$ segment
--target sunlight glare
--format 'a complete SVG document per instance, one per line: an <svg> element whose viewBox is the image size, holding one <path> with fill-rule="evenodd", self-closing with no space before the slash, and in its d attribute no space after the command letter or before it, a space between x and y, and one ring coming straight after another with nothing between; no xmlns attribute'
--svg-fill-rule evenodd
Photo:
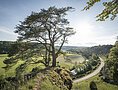
<svg viewBox="0 0 118 90"><path fill-rule="evenodd" d="M94 28L93 25L88 22L81 22L80 24L79 22L78 29L78 33L83 37L85 37L86 35L86 37L91 35L92 33L92 29Z"/></svg>

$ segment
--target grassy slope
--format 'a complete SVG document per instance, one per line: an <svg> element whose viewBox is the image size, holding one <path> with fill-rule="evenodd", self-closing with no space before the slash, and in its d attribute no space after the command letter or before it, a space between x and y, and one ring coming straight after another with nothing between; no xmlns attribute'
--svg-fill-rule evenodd
<svg viewBox="0 0 118 90"><path fill-rule="evenodd" d="M7 58L7 55L3 54L4 55L0 55L0 72L3 72L1 73L0 74L0 76L6 75L4 77L10 76L14 76L15 74L15 69L19 64L23 63L23 61L19 61L17 64L17 65L14 66L6 72L5 71L2 67L6 66L5 65L3 62L4 59ZM55 86L51 84L49 80L47 80L43 82L41 88L42 86L42 90L45 90L47 88L50 90L58 90L60 89ZM58 61L59 61L62 68L63 67L68 68L68 69L74 66L74 63L66 62L65 61L62 55L58 58L57 62ZM22 90L26 90L29 89L30 86L34 86L35 81L33 80L35 79L32 79L24 85L20 87ZM78 56L78 59L77 56L78 55L70 54L67 56L73 56L73 58L71 58L74 62L77 61L78 63L82 60L83 60L81 56ZM32 64L30 65L25 69L27 70L26 73L32 70L32 68L37 66L38 68L38 66L42 68L43 67L45 67L41 65L43 64L36 64L38 65ZM74 58L75 55L76 58Z"/></svg>
<svg viewBox="0 0 118 90"><path fill-rule="evenodd" d="M75 64L76 61L78 64L84 61L84 59L81 55L73 54L68 54L65 56L68 56L71 60L73 62L68 62L64 59L63 55L61 55L57 58L57 62L58 61L60 66L63 67L67 68L68 69L72 68Z"/></svg>
<svg viewBox="0 0 118 90"><path fill-rule="evenodd" d="M4 67L5 66L3 62L3 60L8 56L5 54L0 54L0 76L4 74L5 72L5 70L1 67Z"/></svg>
<svg viewBox="0 0 118 90"><path fill-rule="evenodd" d="M81 82L73 85L73 90L91 90L89 88L89 84L91 81L95 81L96 85L97 83L98 90L118 90L118 86L107 83L102 81L100 77L97 75L87 80Z"/></svg>
<svg viewBox="0 0 118 90"><path fill-rule="evenodd" d="M5 71L5 69L1 68L6 66L3 62L6 57L7 59L7 54L0 54L0 73L1 71L0 75L2 79L3 75L5 77L10 76L14 76L15 74L15 68L20 64L24 62L20 61L15 65L11 68L8 69L10 70Z"/></svg>
<svg viewBox="0 0 118 90"><path fill-rule="evenodd" d="M59 65L62 67L64 67L68 69L72 68L75 64L73 63L77 62L78 63L84 61L83 57L75 54L66 54L71 58L72 62L66 62L66 61L63 56L64 55L60 55L57 60L58 62L59 60ZM20 61L6 72L5 71L2 67L6 66L5 65L3 62L4 59L7 58L7 54L1 54L0 57L0 73L1 71L0 76L2 75L9 76L14 76L15 74L15 68L20 64L24 62L19 60ZM44 65L42 64L33 64L29 65L26 69L26 73L32 70L33 67L37 67L44 68Z"/></svg>
<svg viewBox="0 0 118 90"><path fill-rule="evenodd" d="M97 75L93 77L80 83L76 84L73 85L73 90L79 90L77 89L82 90L89 90L89 84L91 81L95 81L97 85L97 86L99 89L97 90L118 90L118 86L106 83L101 80L98 76L99 75ZM3 60L8 56L6 55L0 55L0 72L0 76L5 74L5 70L1 68L2 67L4 67L5 66L3 62ZM72 63L68 63L66 62L65 64L65 61L63 57L62 56L58 58L58 60L62 66L66 66L64 67L69 68L73 66L73 64ZM27 87L27 90L30 85L32 86L34 82L34 80L31 80L27 83L28 84L23 87L22 86L22 90L26 90ZM14 66L14 67L10 69L11 70L6 73L8 76L14 75L14 73L15 67L18 65ZM46 83L45 81L43 85L42 83L42 87L45 88L43 90L46 88L48 88L52 87L51 83L49 86L45 87L46 86L44 85L48 83L49 85L49 81L46 81ZM30 69L33 68L35 66L36 66L36 65L30 65L31 66L27 68L28 71L32 70ZM54 90L56 87L53 87ZM37 65L38 66L39 66L41 65ZM79 60L81 60L80 58Z"/></svg>
<svg viewBox="0 0 118 90"><path fill-rule="evenodd" d="M1 79L4 75L4 77L11 76L15 76L15 71L16 67L23 63L23 61L19 60L17 64L10 68L9 70L5 71L5 69L1 68L6 66L3 62L6 57L7 59L7 54L0 54L0 75ZM33 69L31 68L37 67L41 68L39 69L44 68L44 65L40 63L41 64L30 64L30 65L26 67L26 69L25 73L27 73L31 71Z"/></svg>

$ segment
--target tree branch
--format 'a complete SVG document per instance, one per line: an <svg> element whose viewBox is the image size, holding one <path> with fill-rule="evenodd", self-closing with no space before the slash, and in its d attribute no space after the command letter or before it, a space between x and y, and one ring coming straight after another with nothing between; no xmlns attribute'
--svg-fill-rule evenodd
<svg viewBox="0 0 118 90"><path fill-rule="evenodd" d="M58 57L58 55L65 41L66 36L64 36L64 40L63 40L61 45L58 50L56 54L56 57Z"/></svg>

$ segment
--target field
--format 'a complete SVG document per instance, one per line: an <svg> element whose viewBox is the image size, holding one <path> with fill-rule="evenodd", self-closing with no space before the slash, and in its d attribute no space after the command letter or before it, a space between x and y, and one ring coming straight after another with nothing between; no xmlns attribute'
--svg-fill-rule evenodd
<svg viewBox="0 0 118 90"><path fill-rule="evenodd" d="M71 90L90 90L89 85L90 82L93 81L96 83L98 90L118 90L118 86L117 85L113 85L102 81L100 77L97 75L87 80L81 82L73 85L73 89Z"/></svg>
<svg viewBox="0 0 118 90"><path fill-rule="evenodd" d="M68 69L73 67L75 62L80 63L84 61L84 58L83 60L82 56L74 54L68 54L67 57L68 55L71 60L72 58L72 62L68 62L64 59L63 55L60 55L57 60L57 63L59 61L60 66L63 67L68 68ZM15 76L15 70L18 65L24 62L20 60L19 61L19 62L11 68L10 67L8 71L4 71L6 70L1 67L5 67L5 63L4 65L3 61L6 57L7 59L7 54L1 54L0 57L0 70L1 74L0 72L0 78L4 78L10 76ZM30 79L27 83L27 85L24 85L20 87L20 89L25 90L26 90L30 87L28 86L33 86L35 82L32 78L31 81ZM41 64L33 64L29 65L26 69L26 73L32 70L33 67L38 67L43 68L43 65ZM50 86L52 88L53 87L50 83L50 85L47 86ZM47 88L45 86L44 86L44 88ZM44 83L46 83L45 81ZM56 88L55 86L54 88ZM44 90L46 89L44 89L42 89ZM48 84L51 82L47 81L50 82Z"/></svg>
<svg viewBox="0 0 118 90"><path fill-rule="evenodd" d="M89 84L91 81L95 81L96 85L97 83L98 90L118 90L118 86L110 84L107 83L102 81L98 75L95 76L89 79L76 84L74 82L73 87L73 89L71 90L90 90L89 88ZM75 54L67 54L67 55L71 60L71 62L67 62L67 60L63 58L65 57L62 55L59 56L57 60L58 63L59 61L59 65L62 67L68 68L68 69L72 68L75 64L75 62L77 63L81 63L85 60L84 59L82 56ZM8 57L7 56L6 54L1 54L0 57L0 73L1 71L0 75L0 79L1 78L9 76L14 76L15 74L15 69L18 65L19 64L23 63L21 62L20 60L18 64L13 67L8 71L5 71L2 67L6 66L5 65L3 62L4 59ZM33 85L34 81L35 80L30 80L27 84L26 86L22 86L22 88L21 86L22 90L26 90L24 89L29 88L27 86ZM38 65L31 65L26 68L28 73L30 71L31 71L32 68L36 66L38 67L42 67L42 65L40 64L36 64Z"/></svg>
<svg viewBox="0 0 118 90"><path fill-rule="evenodd" d="M1 54L0 57L0 78L1 76L1 75L5 74L5 70L1 67L4 67L5 66L3 62L3 60L8 56L5 54Z"/></svg>
<svg viewBox="0 0 118 90"><path fill-rule="evenodd" d="M84 60L84 59L81 55L75 54L68 54L65 56L69 58L69 60L65 59L63 55L61 55L57 58L57 62L59 62L59 65L62 67L64 67L68 69L72 68L75 64L79 64L83 62Z"/></svg>
<svg viewBox="0 0 118 90"><path fill-rule="evenodd" d="M17 64L10 68L8 68L10 69L5 71L5 69L1 68L6 66L3 62L6 57L7 59L7 54L0 54L0 78L2 78L10 76L15 76L15 71L16 67L23 63L23 61L19 60ZM30 64L30 65L26 67L25 73L27 73L31 71L33 67L34 68L35 67L44 68L44 65L40 63L41 64Z"/></svg>
<svg viewBox="0 0 118 90"><path fill-rule="evenodd" d="M75 54L67 54L67 55L71 60L73 62L69 62L65 59L64 59L63 55L61 55L57 58L57 62L59 62L59 65L62 67L68 68L68 69L72 68L75 64L75 62L80 63L84 61L84 58L82 56ZM7 71L4 71L6 70L1 67L5 67L5 63L4 65L3 61L6 57L7 59L7 54L1 54L0 57L0 73L1 71L0 75L1 79L2 77L13 76L15 75L15 68L20 64L24 62L22 61L19 60L19 62ZM32 70L33 67L38 67L43 68L45 67L41 64L32 64L26 68L26 73Z"/></svg>

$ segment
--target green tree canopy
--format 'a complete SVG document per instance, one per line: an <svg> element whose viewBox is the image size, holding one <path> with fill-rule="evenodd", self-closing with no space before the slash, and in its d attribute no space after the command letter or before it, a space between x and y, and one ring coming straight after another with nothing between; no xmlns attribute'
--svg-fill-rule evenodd
<svg viewBox="0 0 118 90"><path fill-rule="evenodd" d="M116 84L118 84L118 78L117 80L118 76L118 42L116 42L113 48L111 48L108 58L106 62L103 70L102 71L103 75L105 78L104 79L108 82Z"/></svg>
<svg viewBox="0 0 118 90"><path fill-rule="evenodd" d="M22 41L35 42L39 43L43 45L46 51L45 50L46 55L45 55L46 57L44 58L48 59L50 56L51 54L52 60L52 66L56 67L56 58L57 58L60 51L64 43L67 42L67 37L74 34L73 28L69 27L69 23L67 19L64 17L67 15L67 11L69 11L74 8L70 7L60 8L53 7L50 7L46 10L47 9L41 9L41 11L37 13L38 12L31 12L33 13L29 16L22 22L18 25L17 25L15 33L18 33L19 35L19 41ZM58 50L55 47L55 45L59 45L60 46Z"/></svg>
<svg viewBox="0 0 118 90"><path fill-rule="evenodd" d="M90 7L91 7L96 3L102 1L103 1L103 4L104 8L102 12L98 15L96 16L98 21L104 21L108 18L111 18L109 19L114 20L116 17L118 13L118 0L90 0L87 2L87 6L83 9L86 10L90 9Z"/></svg>

